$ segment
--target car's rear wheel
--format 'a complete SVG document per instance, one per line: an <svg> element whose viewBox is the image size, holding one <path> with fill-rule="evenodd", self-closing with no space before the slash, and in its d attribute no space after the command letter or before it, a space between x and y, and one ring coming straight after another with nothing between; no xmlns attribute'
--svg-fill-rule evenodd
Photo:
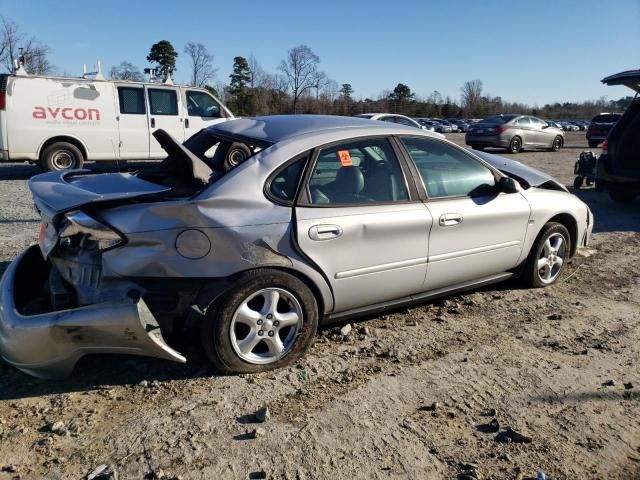
<svg viewBox="0 0 640 480"><path fill-rule="evenodd" d="M47 147L42 153L40 163L41 168L46 171L58 171L81 168L84 162L84 158L82 152L73 144L66 142L56 142Z"/></svg>
<svg viewBox="0 0 640 480"><path fill-rule="evenodd" d="M551 151L558 152L562 148L563 144L562 137L558 136L556 136L553 141L552 145L551 146Z"/></svg>
<svg viewBox="0 0 640 480"><path fill-rule="evenodd" d="M513 154L520 152L522 148L522 141L519 136L514 136L511 140L508 149L509 152Z"/></svg>
<svg viewBox="0 0 640 480"><path fill-rule="evenodd" d="M482 151L483 151L485 147L474 145L472 145L471 148L475 150Z"/></svg>
<svg viewBox="0 0 640 480"><path fill-rule="evenodd" d="M569 233L563 225L555 222L549 222L544 226L535 243L529 255L525 269L524 279L528 285L538 288L548 286L554 283L561 277L565 265L569 258L571 250L571 241Z"/></svg>
<svg viewBox="0 0 640 480"><path fill-rule="evenodd" d="M591 148L596 148L598 146L600 142L598 141L589 140L588 142L588 146Z"/></svg>
<svg viewBox="0 0 640 480"><path fill-rule="evenodd" d="M227 294L208 311L201 326L201 339L208 357L219 370L228 373L254 373L284 367L296 361L307 349L312 342L318 326L318 309L316 299L307 285L295 276L273 269L261 269L240 274L230 287Z"/></svg>

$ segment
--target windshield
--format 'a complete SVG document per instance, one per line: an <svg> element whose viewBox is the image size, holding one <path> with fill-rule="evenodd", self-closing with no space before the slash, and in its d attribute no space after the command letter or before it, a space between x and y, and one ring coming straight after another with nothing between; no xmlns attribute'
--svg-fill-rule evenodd
<svg viewBox="0 0 640 480"><path fill-rule="evenodd" d="M602 123L611 124L615 123L620 119L622 115L620 114L601 114L593 118L592 122L595 123Z"/></svg>
<svg viewBox="0 0 640 480"><path fill-rule="evenodd" d="M497 125L502 125L516 118L516 115L499 115L497 116L485 118L480 122L484 124Z"/></svg>

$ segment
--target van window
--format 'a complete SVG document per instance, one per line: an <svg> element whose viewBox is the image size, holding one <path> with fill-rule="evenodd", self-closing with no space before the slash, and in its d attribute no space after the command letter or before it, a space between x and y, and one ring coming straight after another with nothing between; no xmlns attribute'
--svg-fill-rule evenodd
<svg viewBox="0 0 640 480"><path fill-rule="evenodd" d="M124 87L118 87L118 91L120 111L121 114L146 114L146 108L144 98L144 91L142 88Z"/></svg>
<svg viewBox="0 0 640 480"><path fill-rule="evenodd" d="M177 95L175 90L165 89L148 89L150 112L153 115L178 115Z"/></svg>
<svg viewBox="0 0 640 480"><path fill-rule="evenodd" d="M188 116L196 116L214 118L220 118L220 107L211 96L203 92L193 91L187 91L186 94Z"/></svg>

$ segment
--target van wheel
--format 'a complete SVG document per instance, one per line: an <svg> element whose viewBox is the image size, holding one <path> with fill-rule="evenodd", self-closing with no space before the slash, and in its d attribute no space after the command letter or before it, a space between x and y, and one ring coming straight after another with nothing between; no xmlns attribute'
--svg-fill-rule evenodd
<svg viewBox="0 0 640 480"><path fill-rule="evenodd" d="M244 161L252 155L251 151L244 143L234 142L230 147L227 153L223 166L225 171L227 171L235 167Z"/></svg>
<svg viewBox="0 0 640 480"><path fill-rule="evenodd" d="M84 158L80 150L72 144L67 142L56 142L45 149L42 154L40 162L41 168L46 171L58 171L81 168L84 162Z"/></svg>

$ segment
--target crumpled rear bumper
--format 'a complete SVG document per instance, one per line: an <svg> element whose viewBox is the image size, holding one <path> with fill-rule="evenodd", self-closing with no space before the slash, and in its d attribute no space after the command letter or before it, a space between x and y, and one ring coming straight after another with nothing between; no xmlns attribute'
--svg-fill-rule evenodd
<svg viewBox="0 0 640 480"><path fill-rule="evenodd" d="M22 269L33 268L33 262L41 261L44 268L48 268L39 251L38 247L34 245L21 254L7 269L0 283L0 354L5 361L26 373L42 378L59 378L68 376L79 359L84 355L94 353L111 353L132 354L157 357L184 363L187 359L165 343L158 323L142 299L136 300L130 299L114 302L107 302L66 310L29 315L18 312L15 300L16 277Z"/></svg>

